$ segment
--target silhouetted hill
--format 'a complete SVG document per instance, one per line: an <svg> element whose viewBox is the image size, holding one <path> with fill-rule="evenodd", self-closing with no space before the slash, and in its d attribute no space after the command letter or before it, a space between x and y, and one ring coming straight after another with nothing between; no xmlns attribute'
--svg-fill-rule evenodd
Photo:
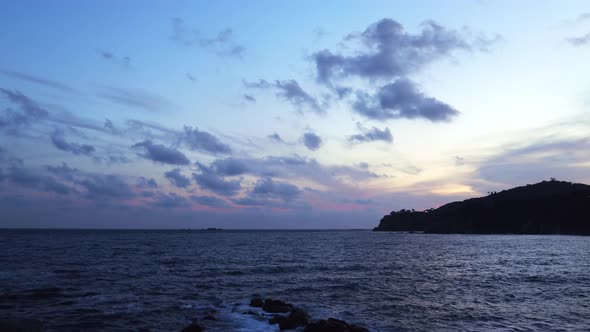
<svg viewBox="0 0 590 332"><path fill-rule="evenodd" d="M413 211L406 210L394 211L383 217L375 231L421 231L429 233L463 233L486 234L569 234L590 235L590 185L580 184L551 180L490 194L485 197L475 198L447 204L438 208L424 211Z"/></svg>

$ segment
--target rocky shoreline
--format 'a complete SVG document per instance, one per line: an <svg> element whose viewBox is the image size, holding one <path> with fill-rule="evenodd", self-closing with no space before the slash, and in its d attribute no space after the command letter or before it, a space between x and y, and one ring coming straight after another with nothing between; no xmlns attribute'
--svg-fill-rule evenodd
<svg viewBox="0 0 590 332"><path fill-rule="evenodd" d="M249 307L253 310L242 310L237 312L243 315L253 316L262 321L266 321L271 325L277 325L281 331L290 330L297 330L303 332L370 332L367 328L357 326L335 318L319 319L312 319L306 311L297 307L290 303L275 299L264 299L261 297L255 297L250 300ZM46 331L45 323L37 319L8 317L4 318L0 318L0 331L7 332L42 332ZM181 332L200 332L207 331L207 321L217 321L218 319L214 313L210 313L198 320L196 320L182 329ZM146 328L140 328L138 332L148 332L151 330Z"/></svg>

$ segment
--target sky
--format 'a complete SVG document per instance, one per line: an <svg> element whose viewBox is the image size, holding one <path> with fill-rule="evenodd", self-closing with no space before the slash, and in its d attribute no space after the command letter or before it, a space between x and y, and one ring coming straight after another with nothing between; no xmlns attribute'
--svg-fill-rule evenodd
<svg viewBox="0 0 590 332"><path fill-rule="evenodd" d="M586 1L354 1L23 1L3 2L0 21L0 228L123 228L332 229L373 228L390 210L435 208L446 203L550 179L590 183L590 31L590 4Z"/></svg>

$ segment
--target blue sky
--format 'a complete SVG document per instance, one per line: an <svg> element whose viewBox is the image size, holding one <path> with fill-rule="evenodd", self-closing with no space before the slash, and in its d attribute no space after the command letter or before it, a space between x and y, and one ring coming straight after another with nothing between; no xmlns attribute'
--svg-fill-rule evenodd
<svg viewBox="0 0 590 332"><path fill-rule="evenodd" d="M590 75L590 6L582 1L483 1L345 1L257 2L65 1L22 1L4 4L0 17L2 23L0 71L0 227L241 228L371 228L383 214L402 208L421 209L551 178L590 183Z"/></svg>

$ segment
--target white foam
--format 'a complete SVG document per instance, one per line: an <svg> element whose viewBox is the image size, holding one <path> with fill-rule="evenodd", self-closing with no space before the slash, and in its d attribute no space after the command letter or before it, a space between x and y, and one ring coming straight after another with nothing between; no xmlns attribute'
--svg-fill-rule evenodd
<svg viewBox="0 0 590 332"><path fill-rule="evenodd" d="M254 308L247 305L239 305L220 312L220 320L226 320L232 324L232 331L243 332L273 332L281 330L277 324L272 325L267 322L273 316L264 312L259 308ZM258 316L245 313L249 311L252 311L258 314Z"/></svg>

